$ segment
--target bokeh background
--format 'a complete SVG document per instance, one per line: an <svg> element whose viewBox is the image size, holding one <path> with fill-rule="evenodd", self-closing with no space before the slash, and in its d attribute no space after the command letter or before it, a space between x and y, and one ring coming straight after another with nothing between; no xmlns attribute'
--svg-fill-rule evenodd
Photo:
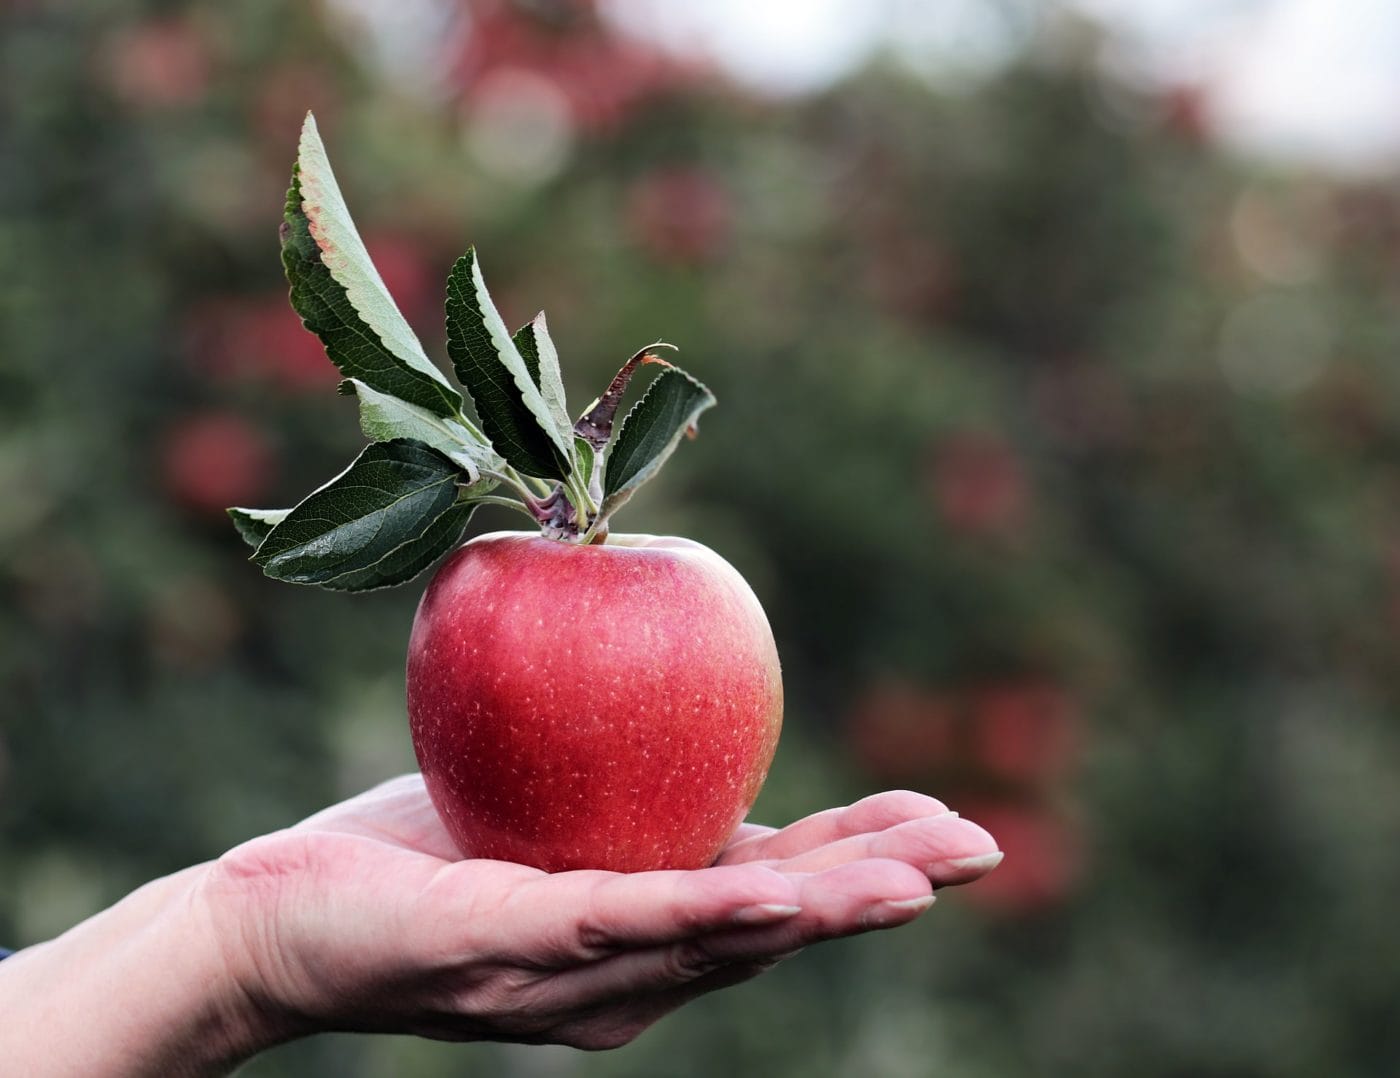
<svg viewBox="0 0 1400 1078"><path fill-rule="evenodd" d="M336 373L287 307L275 236L301 115L314 108L360 229L406 315L440 356L442 281L453 257L476 242L508 322L547 308L574 401L586 401L634 348L664 335L722 401L622 526L692 535L738 564L766 603L783 655L790 703L784 741L757 815L775 822L893 785L934 792L999 836L1007 862L909 930L820 947L750 985L701 1001L615 1054L327 1036L267 1053L246 1074L273 1076L1301 1076L1391 1075L1400 1064L1400 934L1394 927L1400 848L1400 8L1383 0L1128 0L745 3L346 0L283 4L9 0L0 31L0 940L19 946L58 932L132 888L412 766L402 704L402 652L419 587L352 598L264 581L221 513L226 504L285 505L339 470L361 444L352 402L335 395Z"/></svg>

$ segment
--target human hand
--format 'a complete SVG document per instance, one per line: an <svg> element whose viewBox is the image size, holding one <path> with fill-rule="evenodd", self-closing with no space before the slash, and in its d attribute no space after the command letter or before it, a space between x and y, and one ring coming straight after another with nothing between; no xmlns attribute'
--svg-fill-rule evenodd
<svg viewBox="0 0 1400 1078"><path fill-rule="evenodd" d="M285 830L241 845L210 866L200 886L230 974L258 1017L264 1042L330 1029L410 1033L446 1040L490 1039L607 1048L627 1043L658 1018L696 996L752 977L813 942L908 923L931 905L933 888L976 880L1001 860L991 835L920 793L890 792L807 818L781 830L743 824L711 869L620 874L597 871L547 873L502 861L460 859L416 774L395 779Z"/></svg>

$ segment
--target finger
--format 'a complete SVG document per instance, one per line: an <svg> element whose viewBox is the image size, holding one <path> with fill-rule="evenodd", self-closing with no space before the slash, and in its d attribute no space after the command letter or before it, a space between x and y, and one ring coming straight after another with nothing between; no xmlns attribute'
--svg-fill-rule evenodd
<svg viewBox="0 0 1400 1078"><path fill-rule="evenodd" d="M505 892L485 899L480 892L480 874L473 874L470 866L489 862L463 864L462 887L478 930L472 943L503 962L523 961L547 968L569 968L629 949L666 944L720 928L777 923L799 913L798 886L791 878L762 865L741 865L689 871L664 871L623 874L589 871L566 872L513 880Z"/></svg>
<svg viewBox="0 0 1400 1078"><path fill-rule="evenodd" d="M727 927L664 945L631 951L555 976L550 987L551 1002L563 1009L583 1008L668 991L697 982L718 970L737 965L750 967L773 963L813 943L906 923L927 909L932 901L929 883L920 871L900 861L872 860L842 866L795 880L802 907L801 913L773 926Z"/></svg>
<svg viewBox="0 0 1400 1078"><path fill-rule="evenodd" d="M721 853L718 863L729 864L758 860L774 860L794 857L807 851L853 835L877 831L914 819L948 813L946 806L934 798L910 791L888 791L873 795L846 807L829 809L805 818L776 832L747 836L732 844Z"/></svg>
<svg viewBox="0 0 1400 1078"><path fill-rule="evenodd" d="M768 863L783 872L818 872L844 864L870 859L885 859L903 862L921 870L936 887L970 882L986 874L1001 860L995 839L975 822L947 814L909 821L878 832L857 835L831 843L786 860Z"/></svg>

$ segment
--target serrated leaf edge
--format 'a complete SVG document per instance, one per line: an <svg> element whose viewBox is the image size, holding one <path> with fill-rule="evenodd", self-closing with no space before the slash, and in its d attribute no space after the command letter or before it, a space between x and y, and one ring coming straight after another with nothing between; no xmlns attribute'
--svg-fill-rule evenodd
<svg viewBox="0 0 1400 1078"><path fill-rule="evenodd" d="M545 312L541 311L529 322L539 360L540 381L539 390L556 427L561 431L572 431L572 423L568 411L558 351L549 333Z"/></svg>
<svg viewBox="0 0 1400 1078"><path fill-rule="evenodd" d="M331 165L313 115L308 113L299 138L297 183L301 196L300 209L307 219L309 231L332 278L345 290L347 299L360 318L389 352L421 373L426 374L451 391L451 386L440 369L429 359L417 337L397 307L355 227ZM379 316L390 311L388 323Z"/></svg>
<svg viewBox="0 0 1400 1078"><path fill-rule="evenodd" d="M399 504L409 498L435 489L446 483L456 483L452 476L445 476L440 479L416 488L373 511L377 514L387 515ZM313 542L309 541L268 556L266 560L260 560L259 564L266 570L291 560L295 557L304 556L307 547ZM345 524L339 524L318 536L316 541L320 541L326 536L331 535L348 526L349 522ZM376 530L371 537L377 536L383 529L384 522L382 519L376 526ZM358 570L349 570L339 575L345 575ZM291 579L290 577L278 576L277 579ZM358 489L353 486L345 489Z"/></svg>
<svg viewBox="0 0 1400 1078"><path fill-rule="evenodd" d="M440 452L425 443L412 439L394 439L389 441L377 442L365 447L341 472L306 495L289 512L293 512L302 505L318 494L324 492L342 479L360 463L365 453L377 446L384 445L406 444L418 447L440 457L444 456ZM276 554L268 555L265 560L262 556L262 549L266 544L266 538L251 559L266 571L274 559L285 560L290 551L300 549L300 547L294 547ZM401 498L379 510L381 512L388 509ZM445 476L440 482L453 481L451 476ZM312 583L307 581L293 581L299 583ZM290 579L283 577L275 577L275 579ZM418 490L430 489L423 487ZM274 533L269 533L268 539ZM436 486L436 483L428 486Z"/></svg>
<svg viewBox="0 0 1400 1078"><path fill-rule="evenodd" d="M420 541L437 522L448 513L466 510L462 522L463 531L476 507L475 503L459 501L453 503L426 523L418 534L393 548L370 564L354 570L349 570L323 581L298 581L287 578L277 578L290 582L322 587L329 590L347 592L367 592L395 586L408 582L425 570L431 562L410 576L401 580L359 588L334 587L335 582L357 573L361 573L373 568L411 544Z"/></svg>
<svg viewBox="0 0 1400 1078"><path fill-rule="evenodd" d="M342 385L348 384L360 403L360 425L362 433L373 442L393 441L375 434L367 425L372 421L366 417L366 407L398 407L414 419L432 427L443 436L450 448L402 435L398 437L419 441L442 454L465 471L471 484L480 480L482 469L499 469L502 462L494 452L471 437L465 428L448 417L443 417L394 395L380 391L357 378L346 378Z"/></svg>
<svg viewBox="0 0 1400 1078"><path fill-rule="evenodd" d="M557 428L539 388L535 385L517 348L487 289L475 248L471 246L455 263L448 278L447 288L457 293L457 303L466 302L457 283L458 269L464 260L469 264L475 301L496 356L518 391L521 401L566 461L570 459L570 448L564 434L571 429L567 424L562 432Z"/></svg>
<svg viewBox="0 0 1400 1078"><path fill-rule="evenodd" d="M643 396L626 414L621 423L616 425L604 453L604 477L610 461L612 449L625 431L629 423L663 379L673 373L684 378L701 391L703 395L659 451L621 487L604 497L594 528L601 531L608 519L646 482L659 471L678 446L681 439L694 428L699 416L717 403L715 396L706 385L678 366L663 361L665 368Z"/></svg>

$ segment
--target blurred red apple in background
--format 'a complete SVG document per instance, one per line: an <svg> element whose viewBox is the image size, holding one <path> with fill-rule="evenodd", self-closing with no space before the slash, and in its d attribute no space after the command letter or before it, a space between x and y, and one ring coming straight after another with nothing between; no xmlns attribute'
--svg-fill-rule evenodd
<svg viewBox="0 0 1400 1078"><path fill-rule="evenodd" d="M1012 680L981 687L971 695L971 733L973 756L984 769L996 777L1024 783L1036 783L1062 778L1073 764L1078 745L1078 719L1076 703L1066 690L1045 680Z"/></svg>
<svg viewBox="0 0 1400 1078"><path fill-rule="evenodd" d="M259 296L215 298L196 305L185 324L185 352L188 362L200 370L226 380L260 379L292 392L319 391L335 386L341 377L334 367L326 362L324 348L316 336L305 329L299 316L288 306L282 290Z"/></svg>
<svg viewBox="0 0 1400 1078"><path fill-rule="evenodd" d="M182 19L157 19L129 27L116 34L106 44L104 57L108 84L120 98L138 107L167 108L195 105L205 97L212 77L212 59L209 46L201 29L194 21Z"/></svg>
<svg viewBox="0 0 1400 1078"><path fill-rule="evenodd" d="M849 733L856 758L865 769L882 780L911 784L957 759L959 754L959 708L951 694L887 679L871 687L857 702L849 720Z"/></svg>
<svg viewBox="0 0 1400 1078"><path fill-rule="evenodd" d="M1045 804L995 800L985 801L964 798L958 801L959 810L994 834L1006 857L996 872L968 891L969 900L994 912L1007 915L1026 915L1050 909L1071 895L1083 870L1084 856L1082 837L1071 819Z"/></svg>
<svg viewBox="0 0 1400 1078"><path fill-rule="evenodd" d="M273 469L273 452L265 437L244 419L232 414L209 412L184 419L169 431L161 450L161 465L166 489L173 498L191 508L224 516L224 506L258 501L264 493Z"/></svg>
<svg viewBox="0 0 1400 1078"><path fill-rule="evenodd" d="M635 242L653 259L664 264L683 265L701 264L717 257L728 242L732 226L733 210L729 193L713 175L698 169L677 167L657 170L641 178L628 192L626 209L628 226Z"/></svg>
<svg viewBox="0 0 1400 1078"><path fill-rule="evenodd" d="M936 506L949 527L962 534L982 536L1016 531L1024 524L1029 500L1029 486L1023 465L1014 448L999 435L989 432L964 431L951 435L936 446L932 464L932 491Z"/></svg>

